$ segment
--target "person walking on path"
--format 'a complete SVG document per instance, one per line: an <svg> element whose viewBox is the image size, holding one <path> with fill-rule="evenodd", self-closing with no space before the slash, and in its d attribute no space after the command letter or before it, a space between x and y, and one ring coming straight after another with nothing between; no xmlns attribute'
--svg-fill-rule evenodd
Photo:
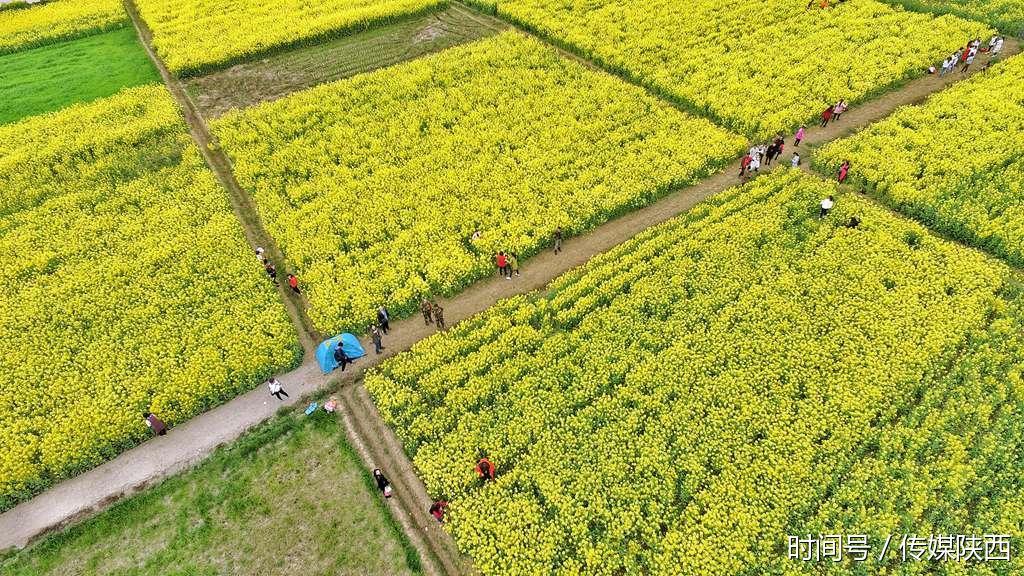
<svg viewBox="0 0 1024 576"><path fill-rule="evenodd" d="M800 156L798 152L794 152L791 162L791 167L794 168L799 168L799 165L800 167L802 161Z"/></svg>
<svg viewBox="0 0 1024 576"><path fill-rule="evenodd" d="M265 255L265 249L260 246L255 249L256 254L257 258L263 265L267 265L267 258Z"/></svg>
<svg viewBox="0 0 1024 576"><path fill-rule="evenodd" d="M298 284L298 280L296 276L292 274L288 274L287 278L287 282L292 291L296 294L301 294Z"/></svg>
<svg viewBox="0 0 1024 576"><path fill-rule="evenodd" d="M996 41L991 51L991 55L995 56L999 55L1002 51L1004 46L1004 38L1000 35L996 40Z"/></svg>
<svg viewBox="0 0 1024 576"><path fill-rule="evenodd" d="M819 218L823 219L826 217L834 205L834 197L831 195L821 201Z"/></svg>
<svg viewBox="0 0 1024 576"><path fill-rule="evenodd" d="M481 457L475 468L475 470L479 478L486 482L494 480L495 476L495 467L487 457Z"/></svg>
<svg viewBox="0 0 1024 576"><path fill-rule="evenodd" d="M834 107L832 121L835 122L839 121L842 115L848 108L848 106L844 99L841 99Z"/></svg>
<svg viewBox="0 0 1024 576"><path fill-rule="evenodd" d="M740 171L738 177L742 180L746 174L752 161L752 157L748 151L741 160Z"/></svg>
<svg viewBox="0 0 1024 576"><path fill-rule="evenodd" d="M804 139L806 134L806 126L802 125L796 132L794 136L795 143L795 147L799 147L801 143Z"/></svg>
<svg viewBox="0 0 1024 576"><path fill-rule="evenodd" d="M967 73L969 67L973 64L976 54L973 49L968 55L965 61L963 68L961 69L961 73Z"/></svg>
<svg viewBox="0 0 1024 576"><path fill-rule="evenodd" d="M444 500L438 500L431 505L428 511L439 523L443 523L445 514L448 506L448 502Z"/></svg>
<svg viewBox="0 0 1024 576"><path fill-rule="evenodd" d="M444 316L444 310L440 305L435 302L433 305L433 313L436 324L438 329L442 331L446 329L445 321Z"/></svg>
<svg viewBox="0 0 1024 576"><path fill-rule="evenodd" d="M844 160L838 171L838 181L840 184L844 183L848 176L851 165L849 160Z"/></svg>
<svg viewBox="0 0 1024 576"><path fill-rule="evenodd" d="M373 343L375 348L375 352L378 356L385 347L382 344L382 334L380 329L374 324L369 325L369 332Z"/></svg>
<svg viewBox="0 0 1024 576"><path fill-rule="evenodd" d="M163 436L167 433L167 426L163 421L153 414L149 412L144 412L143 417L146 425L154 435Z"/></svg>
<svg viewBox="0 0 1024 576"><path fill-rule="evenodd" d="M289 397L289 395L284 391L282 386L279 381L275 378L271 377L267 383L271 395L277 397L278 399L283 401L282 397Z"/></svg>
<svg viewBox="0 0 1024 576"><path fill-rule="evenodd" d="M822 112L821 116L822 120L820 126L823 128L827 127L828 123L832 118L834 111L834 106L830 105Z"/></svg>
<svg viewBox="0 0 1024 576"><path fill-rule="evenodd" d="M431 303L425 297L421 302L420 309L424 319L426 325L430 325L433 321L432 317L432 313L433 309Z"/></svg>
<svg viewBox="0 0 1024 576"><path fill-rule="evenodd" d="M756 154L751 157L748 172L748 177L750 177L759 174L760 162L760 154Z"/></svg>
<svg viewBox="0 0 1024 576"><path fill-rule="evenodd" d="M336 348L334 352L334 357L340 366L342 372L344 372L347 366L352 360L348 357L343 348L343 343L339 341Z"/></svg>
<svg viewBox="0 0 1024 576"><path fill-rule="evenodd" d="M380 305L377 310L377 321L381 331L386 335L390 329L389 322L390 319L388 311L384 305Z"/></svg>
<svg viewBox="0 0 1024 576"><path fill-rule="evenodd" d="M561 227L557 227L554 233L554 253L559 254L562 250L563 235L563 231Z"/></svg>
<svg viewBox="0 0 1024 576"><path fill-rule="evenodd" d="M515 277L520 275L519 268L519 263L518 256L514 253L509 253L508 257L509 273L509 277L510 279L514 273Z"/></svg>
<svg viewBox="0 0 1024 576"><path fill-rule="evenodd" d="M951 71L952 67L951 62L951 58L948 57L943 61L941 70L939 76L944 76Z"/></svg>
<svg viewBox="0 0 1024 576"><path fill-rule="evenodd" d="M275 286L278 286L277 273L276 269L272 263L267 262L265 266L265 270L269 278L271 279Z"/></svg>
<svg viewBox="0 0 1024 576"><path fill-rule="evenodd" d="M390 482L380 469L374 469L372 474L376 484L385 498L391 498L393 490Z"/></svg>

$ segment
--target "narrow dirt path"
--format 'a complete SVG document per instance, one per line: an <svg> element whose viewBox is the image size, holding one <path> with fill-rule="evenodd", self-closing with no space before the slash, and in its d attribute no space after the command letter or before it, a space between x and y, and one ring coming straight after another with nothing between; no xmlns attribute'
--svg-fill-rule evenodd
<svg viewBox="0 0 1024 576"><path fill-rule="evenodd" d="M321 339L305 312L306 306L304 299L290 290L283 281L289 271L283 268L284 257L274 239L266 232L251 196L242 190L236 179L230 162L224 152L215 145L205 122L179 80L171 75L152 47L152 34L141 19L133 0L125 0L124 5L137 31L140 40L151 60L159 71L164 83L178 103L191 134L206 162L228 193L234 213L244 229L246 239L252 248L263 247L271 262L278 266L278 276L280 280L278 291L295 328L305 353L304 360L308 362L313 359L315 348Z"/></svg>
<svg viewBox="0 0 1024 576"><path fill-rule="evenodd" d="M396 485L396 496L389 505L423 558L428 574L461 574L473 571L449 537L426 512L430 498L394 434L383 421L361 384L362 372L390 356L407 349L436 330L416 317L392 323L392 331L385 339L386 353L361 359L348 372L323 376L309 353L320 339L306 319L302 302L285 289L280 293L303 341L308 356L300 368L279 378L292 397L282 403L270 397L262 386L174 428L167 436L153 439L92 470L61 483L33 499L0 515L0 550L24 546L41 535L98 512L119 499L194 464L209 455L216 447L235 440L248 429L273 416L280 408L304 405L309 395L325 389L340 388L343 421L350 441L369 468L382 467ZM690 209L699 202L739 183L736 167L730 167L693 186L676 191L649 206L616 219L584 235L567 240L560 255L545 251L524 263L521 276L509 281L496 277L477 283L452 299L440 300L450 325L486 309L500 299L541 288L556 277L645 230ZM263 230L250 197L240 189L222 152L209 148L209 133L181 85L167 71L152 52L148 36L130 0L125 4L144 44L185 113L189 126L205 157L228 189L251 246L264 245L275 261L284 262L279 250ZM851 109L839 121L824 129L811 125L803 147L809 151L803 164L808 165L812 148L845 135L887 116L900 106L918 103L932 93L977 72L981 65L969 74L954 74L943 78L928 76L908 83L902 89ZM1006 57L1020 52L1020 44L1007 38ZM789 149L781 165L788 165Z"/></svg>

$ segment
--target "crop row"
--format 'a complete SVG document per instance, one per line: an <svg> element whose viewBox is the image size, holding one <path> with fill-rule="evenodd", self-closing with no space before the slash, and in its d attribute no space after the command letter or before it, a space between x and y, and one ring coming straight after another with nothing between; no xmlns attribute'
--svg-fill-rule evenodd
<svg viewBox="0 0 1024 576"><path fill-rule="evenodd" d="M312 321L325 332L364 328L377 305L385 302L396 316L412 313L421 295L454 293L494 271L494 253L504 250L524 258L549 245L558 226L568 236L594 227L619 214L647 205L675 187L694 183L737 156L745 140L668 106L637 88L560 56L555 50L513 31L402 65L301 92L269 104L230 114L213 123L213 131L231 158L240 183L253 194L262 217L306 287Z"/></svg>
<svg viewBox="0 0 1024 576"><path fill-rule="evenodd" d="M225 195L193 144L172 98L163 87L151 86L126 90L112 97L0 127L0 248L0 437L0 509L57 480L107 459L146 436L141 412L152 411L171 424L182 421L250 387L274 371L292 366L301 355L289 319L248 246Z"/></svg>
<svg viewBox="0 0 1024 576"><path fill-rule="evenodd" d="M452 501L449 529L485 574L671 574L810 573L823 568L785 560L786 533L812 528L878 534L884 529L912 527L923 511L898 505L901 474L916 454L891 434L922 434L915 441L935 457L915 493L933 506L960 511L971 506L966 497L945 503L941 496L991 495L993 502L1015 503L1021 488L1019 476L985 473L1008 458L991 444L1003 440L1019 456L1021 444L1008 412L999 425L964 438L970 454L959 454L949 435L980 415L1022 410L1019 370L1009 360L1023 351L1012 330L1022 322L1010 270L969 250L935 238L858 197L843 194L827 218L818 219L818 200L837 191L833 185L787 170L727 193L666 224L652 229L552 283L544 293L513 298L387 362L365 382L386 420L397 430L431 494ZM1020 508L998 512L974 503L960 529L1019 531ZM498 465L498 481L481 486L472 465L484 453ZM1011 376L999 395L985 396L983 390L999 376ZM857 507L890 503L883 519ZM880 574L889 568L862 565L863 573ZM975 481L970 488L956 485L965 476ZM1012 350L991 349L1004 341Z"/></svg>

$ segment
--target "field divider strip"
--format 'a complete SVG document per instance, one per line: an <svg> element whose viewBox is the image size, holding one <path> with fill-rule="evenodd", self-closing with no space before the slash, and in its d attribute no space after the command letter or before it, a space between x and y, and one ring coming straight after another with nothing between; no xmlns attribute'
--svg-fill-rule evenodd
<svg viewBox="0 0 1024 576"><path fill-rule="evenodd" d="M124 5L137 32L141 43L163 79L165 85L178 103L193 139L207 164L227 192L235 215L242 227L255 259L255 248L261 246L265 249L271 262L283 268L285 261L283 254L263 224L253 199L238 183L230 161L210 133L204 119L187 93L182 83L171 74L152 46L152 34L141 18L133 0L125 0ZM278 282L277 291L296 330L300 343L303 347L305 360L311 360L321 337L306 314L305 300L302 296L293 292L282 282ZM281 269L278 275L283 276L289 272Z"/></svg>

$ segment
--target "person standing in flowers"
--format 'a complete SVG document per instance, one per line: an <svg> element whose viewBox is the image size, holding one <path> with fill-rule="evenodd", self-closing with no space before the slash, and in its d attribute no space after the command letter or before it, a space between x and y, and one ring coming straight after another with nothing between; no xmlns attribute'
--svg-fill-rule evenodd
<svg viewBox="0 0 1024 576"><path fill-rule="evenodd" d="M486 456L481 458L476 465L475 470L479 478L485 482L488 481L493 481L495 477L495 467Z"/></svg>
<svg viewBox="0 0 1024 576"><path fill-rule="evenodd" d="M388 332L390 327L389 324L389 313L385 306L383 305L378 307L376 314L377 314L377 321L380 328L385 336Z"/></svg>
<svg viewBox="0 0 1024 576"><path fill-rule="evenodd" d="M448 502L444 500L438 500L431 505L428 511L439 523L443 523L445 514L448 506Z"/></svg>
<svg viewBox="0 0 1024 576"><path fill-rule="evenodd" d="M378 356L384 348L382 344L382 334L380 328L374 324L369 325L369 331L375 350L375 352Z"/></svg>
<svg viewBox="0 0 1024 576"><path fill-rule="evenodd" d="M420 309L424 319L425 325L429 325L433 322L432 315L432 311L433 309L431 303L425 298L423 298L420 305Z"/></svg>
<svg viewBox="0 0 1024 576"><path fill-rule="evenodd" d="M166 434L167 430L166 424L160 419L150 412L144 412L143 417L146 425L154 435L162 436Z"/></svg>
<svg viewBox="0 0 1024 576"><path fill-rule="evenodd" d="M558 254L562 251L563 232L561 227L557 227L554 233L554 253Z"/></svg>
<svg viewBox="0 0 1024 576"><path fill-rule="evenodd" d="M851 165L849 160L844 160L838 171L838 181L840 184L844 183L848 176Z"/></svg>
<svg viewBox="0 0 1024 576"><path fill-rule="evenodd" d="M821 201L819 218L824 219L834 206L834 197L831 195Z"/></svg>
<svg viewBox="0 0 1024 576"><path fill-rule="evenodd" d="M445 330L446 328L444 316L444 311L442 307L435 302L432 307L433 315L437 326L439 330Z"/></svg>

